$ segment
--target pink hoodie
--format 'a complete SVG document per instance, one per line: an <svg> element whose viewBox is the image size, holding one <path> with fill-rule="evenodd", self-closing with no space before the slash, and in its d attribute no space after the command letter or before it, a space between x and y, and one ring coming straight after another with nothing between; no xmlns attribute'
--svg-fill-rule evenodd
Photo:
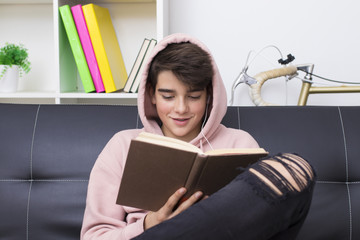
<svg viewBox="0 0 360 240"><path fill-rule="evenodd" d="M114 240L130 239L144 232L143 223L146 211L138 209L117 205L115 203L130 142L134 138L142 131L146 131L163 135L160 126L153 119L157 117L155 106L151 102L149 94L145 90L145 86L149 64L157 53L166 47L169 43L190 42L197 45L206 51L212 56L210 52L205 45L196 39L184 34L173 34L165 38L157 44L151 55L146 69L142 77L138 95L138 110L144 129L138 129L126 130L115 134L105 147L99 156L93 168L90 176L86 206L81 234L81 239L103 239ZM213 91L212 102L210 105L209 117L202 131L191 143L201 148L203 151L210 150L209 142L214 149L219 148L232 148L239 147L247 148L258 147L257 142L247 133L241 130L227 128L220 123L225 114L227 109L227 104L226 93L224 85L213 57L212 62L214 71L213 82ZM206 136L207 140L203 137Z"/></svg>

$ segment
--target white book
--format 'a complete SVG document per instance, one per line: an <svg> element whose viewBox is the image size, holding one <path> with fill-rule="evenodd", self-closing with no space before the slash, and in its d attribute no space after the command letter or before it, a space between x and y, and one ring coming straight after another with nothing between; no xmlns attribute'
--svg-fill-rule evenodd
<svg viewBox="0 0 360 240"><path fill-rule="evenodd" d="M130 90L130 92L135 93L137 92L140 84L141 78L142 76L147 63L147 59L148 59L153 49L157 43L157 40L153 39L152 39L148 48L147 49L146 53L141 64L139 71L138 71L135 79Z"/></svg>
<svg viewBox="0 0 360 240"><path fill-rule="evenodd" d="M129 75L126 83L123 90L125 92L129 92L138 73L145 56L147 50L149 46L151 41L150 40L145 38L139 51L132 68Z"/></svg>

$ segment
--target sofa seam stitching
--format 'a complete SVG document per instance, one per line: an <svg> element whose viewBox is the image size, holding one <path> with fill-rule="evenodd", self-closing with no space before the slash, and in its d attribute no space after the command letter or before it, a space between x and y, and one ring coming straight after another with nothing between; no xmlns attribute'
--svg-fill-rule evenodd
<svg viewBox="0 0 360 240"><path fill-rule="evenodd" d="M26 215L26 240L30 239L29 238L29 218L30 200L32 185L33 182L31 180L30 182L28 196L27 208Z"/></svg>
<svg viewBox="0 0 360 240"><path fill-rule="evenodd" d="M346 184L348 196L349 208L349 221L350 227L349 225L350 230L349 237L350 237L349 239L351 240L352 238L352 212L351 197L350 191L349 184Z"/></svg>
<svg viewBox="0 0 360 240"><path fill-rule="evenodd" d="M340 120L343 137L344 143L345 158L346 176L346 183L348 199L349 211L349 239L351 240L352 238L352 210L351 197L350 190L348 182L349 176L349 171L348 160L347 149L346 138L343 120L341 110L339 106L338 107L338 112Z"/></svg>
<svg viewBox="0 0 360 240"><path fill-rule="evenodd" d="M346 175L346 182L348 182L349 176L348 160L347 149L347 145L346 138L345 134L344 125L343 121L340 107L338 107L339 116L340 120L341 126L343 137L344 143L345 159Z"/></svg>
<svg viewBox="0 0 360 240"><path fill-rule="evenodd" d="M30 239L29 238L29 220L30 202L31 194L33 179L33 165L32 167L33 161L33 151L35 135L37 125L38 117L41 105L38 105L35 117L34 125L33 130L31 145L30 158L30 183L29 188L27 205L26 220L26 240Z"/></svg>
<svg viewBox="0 0 360 240"><path fill-rule="evenodd" d="M344 182L338 181L316 181L316 183L325 184L346 184L344 185L359 184L360 182L360 181L351 182L345 181Z"/></svg>

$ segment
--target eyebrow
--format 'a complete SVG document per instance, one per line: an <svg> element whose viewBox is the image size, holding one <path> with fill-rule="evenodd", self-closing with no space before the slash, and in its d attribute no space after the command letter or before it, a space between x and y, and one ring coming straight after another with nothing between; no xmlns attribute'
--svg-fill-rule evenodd
<svg viewBox="0 0 360 240"><path fill-rule="evenodd" d="M172 93L176 91L171 89L166 89L160 88L158 89L157 90L157 91L167 93ZM192 90L187 91L191 93L192 92L204 91L202 90L204 89L190 89Z"/></svg>
<svg viewBox="0 0 360 240"><path fill-rule="evenodd" d="M157 90L157 91L167 93L172 93L176 91L174 90L168 89L164 89L160 88L158 89Z"/></svg>

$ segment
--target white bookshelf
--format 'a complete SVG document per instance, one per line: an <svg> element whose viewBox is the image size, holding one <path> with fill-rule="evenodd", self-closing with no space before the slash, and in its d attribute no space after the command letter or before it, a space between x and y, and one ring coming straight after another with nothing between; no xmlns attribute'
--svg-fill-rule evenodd
<svg viewBox="0 0 360 240"><path fill-rule="evenodd" d="M7 42L24 44L28 49L32 68L29 74L25 74L19 82L18 92L12 93L0 93L0 102L33 103L79 103L84 104L88 103L131 104L136 104L137 94L117 92L113 93L85 93L78 75L75 63L58 11L59 6L67 4L71 6L78 4L84 4L93 3L108 8L115 28L127 71L129 73L144 38L163 38L163 32L163 5L163 1L149 0L97 0L93 1L75 0L0 0L0 45L2 46Z"/></svg>

